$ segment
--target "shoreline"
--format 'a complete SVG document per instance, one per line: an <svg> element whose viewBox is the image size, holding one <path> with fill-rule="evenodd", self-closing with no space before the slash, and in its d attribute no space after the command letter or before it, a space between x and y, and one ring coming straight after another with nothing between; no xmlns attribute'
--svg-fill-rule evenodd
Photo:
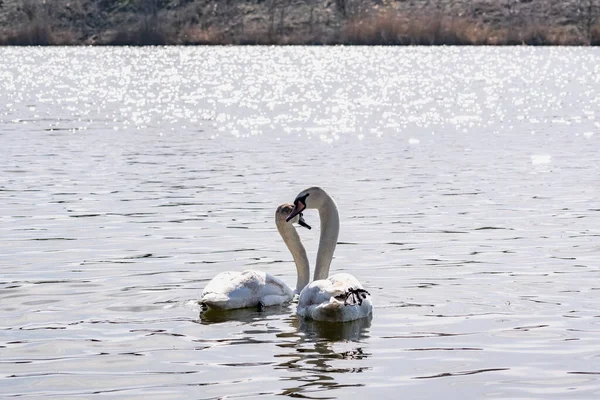
<svg viewBox="0 0 600 400"><path fill-rule="evenodd" d="M214 0L119 0L103 7L93 0L55 0L52 4L30 0L0 0L0 45L9 46L72 45L99 46L138 45L489 45L518 45L577 46L600 45L600 2L596 0L573 0L562 2L555 0L509 0L503 3L491 0L372 0L241 0L233 3Z"/></svg>

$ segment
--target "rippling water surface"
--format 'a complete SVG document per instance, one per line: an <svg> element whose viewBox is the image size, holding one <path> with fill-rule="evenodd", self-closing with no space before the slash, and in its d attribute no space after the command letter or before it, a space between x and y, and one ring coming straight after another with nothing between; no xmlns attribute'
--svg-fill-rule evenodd
<svg viewBox="0 0 600 400"><path fill-rule="evenodd" d="M541 398L596 399L600 394L600 54L596 49L558 48L209 48L0 48L0 397L84 399L96 393L112 399L251 398L282 396L320 399L374 396L378 398L512 399ZM342 229L332 271L348 271L359 278L375 299L373 320L334 325L297 321L293 306L199 317L198 298L208 280L222 270L262 269L294 285L295 271L291 257L273 225L275 208L313 183L327 188L341 209ZM300 232L314 261L319 231ZM306 212L306 220L318 228L318 214Z"/></svg>

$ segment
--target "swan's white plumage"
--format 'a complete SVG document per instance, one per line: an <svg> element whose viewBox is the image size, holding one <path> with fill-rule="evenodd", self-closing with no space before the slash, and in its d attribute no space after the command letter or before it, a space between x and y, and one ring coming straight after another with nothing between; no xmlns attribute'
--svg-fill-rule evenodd
<svg viewBox="0 0 600 400"><path fill-rule="evenodd" d="M364 289L358 280L352 275L345 273L338 273L328 278L314 281L302 290L298 301L297 314L302 317L320 321L350 321L365 317L371 313L372 307L371 297L367 296L362 300L360 304L356 301L350 301L350 304L346 303L346 294L349 289Z"/></svg>
<svg viewBox="0 0 600 400"><path fill-rule="evenodd" d="M368 317L372 312L372 298L355 277L346 273L339 273L328 277L329 269L337 242L339 231L339 213L335 202L322 188L312 187L299 193L294 203L294 209L288 217L289 221L305 209L318 209L321 221L321 231L313 282L304 288L300 294L297 310L297 314L302 317L320 321L350 321ZM351 290L363 289L360 300L348 296ZM347 301L348 297L352 301Z"/></svg>
<svg viewBox="0 0 600 400"><path fill-rule="evenodd" d="M282 280L262 271L246 270L241 272L229 271L219 273L207 284L202 293L200 303L212 309L224 310L284 304L294 299L294 291L287 286ZM306 252L292 223L285 222L293 208L292 204L283 204L276 209L275 217L278 230L286 244L292 253L296 266L298 277L296 288L297 294L305 287L309 280L309 267ZM290 222L297 222L301 221L301 216L297 216Z"/></svg>
<svg viewBox="0 0 600 400"><path fill-rule="evenodd" d="M211 308L216 309L232 309L252 307L256 307L260 302L265 306L281 304L291 301L294 295L293 291L281 280L267 273L260 271L247 270L240 272L226 271L215 276L204 289L202 295L201 302Z"/></svg>

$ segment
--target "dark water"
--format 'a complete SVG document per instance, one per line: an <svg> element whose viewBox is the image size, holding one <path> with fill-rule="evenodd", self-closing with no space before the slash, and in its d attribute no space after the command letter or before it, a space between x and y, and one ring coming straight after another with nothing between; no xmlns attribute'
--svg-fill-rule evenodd
<svg viewBox="0 0 600 400"><path fill-rule="evenodd" d="M597 49L557 48L210 48L117 48L0 49L0 397L84 399L96 394L112 399L247 398L283 396L320 399L374 396L378 398L517 399L596 399L600 394L600 55ZM332 271L351 271L375 297L373 320L328 326L296 320L292 307L200 316L196 302L205 284L220 271L255 268L277 275L293 286L296 269L273 224L275 208L312 184L324 186L337 200L343 223ZM314 261L319 231L301 232ZM317 228L318 214L306 212L306 220Z"/></svg>

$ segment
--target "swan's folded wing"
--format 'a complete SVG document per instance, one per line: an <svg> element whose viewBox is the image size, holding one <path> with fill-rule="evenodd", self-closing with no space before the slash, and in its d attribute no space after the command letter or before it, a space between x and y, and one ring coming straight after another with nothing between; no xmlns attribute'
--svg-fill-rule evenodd
<svg viewBox="0 0 600 400"><path fill-rule="evenodd" d="M292 290L280 279L272 275L267 273L265 275L264 296L270 295L277 296L282 296L292 298L294 294Z"/></svg>
<svg viewBox="0 0 600 400"><path fill-rule="evenodd" d="M250 271L236 272L226 271L215 276L204 289L202 295L200 302L214 309L230 309L250 307L258 304L259 300L258 293L265 282L264 275L257 271Z"/></svg>
<svg viewBox="0 0 600 400"><path fill-rule="evenodd" d="M233 271L227 271L220 273L211 279L208 284L204 288L202 293L202 297L210 293L219 293L223 294L227 293L228 289L227 289L235 280L235 279L241 275L241 272Z"/></svg>
<svg viewBox="0 0 600 400"><path fill-rule="evenodd" d="M229 309L251 307L258 305L261 301L265 306L280 304L289 301L293 298L293 292L281 280L261 271L247 270L242 272L224 272L216 276L205 288L202 294L201 302L212 308L221 309Z"/></svg>
<svg viewBox="0 0 600 400"><path fill-rule="evenodd" d="M337 295L342 294L332 286L332 282L327 279L323 280L312 281L308 286L303 289L300 295L298 303L298 308L310 307L312 305L316 305L325 303L329 303L330 299L337 296Z"/></svg>
<svg viewBox="0 0 600 400"><path fill-rule="evenodd" d="M345 291L349 289L363 289L362 284L354 276L347 273L338 273L329 277L328 279L331 283L332 289L346 292Z"/></svg>

